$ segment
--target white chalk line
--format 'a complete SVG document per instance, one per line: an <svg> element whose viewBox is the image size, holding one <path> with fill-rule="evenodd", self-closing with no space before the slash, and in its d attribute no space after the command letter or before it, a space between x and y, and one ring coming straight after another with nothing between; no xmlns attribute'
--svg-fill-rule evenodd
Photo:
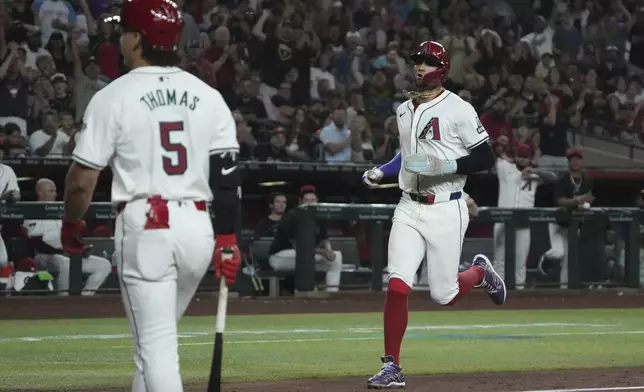
<svg viewBox="0 0 644 392"><path fill-rule="evenodd" d="M620 325L614 324L596 324L574 323L526 323L524 324L476 324L444 325L426 325L408 326L407 331L457 330L482 330L495 329L546 328L569 327L601 328L616 327ZM383 332L381 327L368 328L330 329L299 329L277 330L234 330L226 331L226 335L260 335L283 334L314 334L337 333L372 333ZM60 335L33 336L19 337L0 338L0 343L15 342L37 342L54 340L59 341L88 340L105 340L124 339L131 338L132 334L94 334ZM178 334L179 338L189 338L212 335L215 331L201 331L199 332L187 332Z"/></svg>
<svg viewBox="0 0 644 392"><path fill-rule="evenodd" d="M627 391L644 390L644 386L632 386L630 387L615 387L593 388L569 389L558 389L546 390L542 390L520 391L523 392L606 392Z"/></svg>
<svg viewBox="0 0 644 392"><path fill-rule="evenodd" d="M339 341L355 341L382 340L382 336L375 336L371 337L320 338L296 339L275 339L253 340L226 341L225 344L263 344L286 343L301 343ZM644 334L644 330L636 330L632 331L617 331L573 332L521 334L503 334L502 337L517 338L523 338L546 337L569 336L609 335L637 335ZM181 343L178 345L182 347L199 346L213 346L213 341L201 342ZM111 347L115 349L131 348L131 345L120 345ZM486 335L472 336L472 339L478 339ZM441 337L441 335L436 335L436 337Z"/></svg>

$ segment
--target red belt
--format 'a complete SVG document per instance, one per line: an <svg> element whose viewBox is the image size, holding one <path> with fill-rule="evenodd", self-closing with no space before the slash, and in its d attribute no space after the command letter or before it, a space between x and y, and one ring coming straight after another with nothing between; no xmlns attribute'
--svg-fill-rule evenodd
<svg viewBox="0 0 644 392"><path fill-rule="evenodd" d="M178 203L194 203L195 208L199 211L207 211L207 202L202 200L201 201L183 200L179 200ZM127 202L121 202L116 205L117 214L120 214L126 206ZM161 201L166 203L167 205L168 200L165 200L161 199ZM153 198L148 198L148 203L151 199Z"/></svg>

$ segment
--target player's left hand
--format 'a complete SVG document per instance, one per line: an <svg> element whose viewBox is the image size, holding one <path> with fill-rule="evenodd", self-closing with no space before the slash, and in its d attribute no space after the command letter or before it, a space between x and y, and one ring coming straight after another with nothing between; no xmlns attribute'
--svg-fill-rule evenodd
<svg viewBox="0 0 644 392"><path fill-rule="evenodd" d="M423 153L414 153L416 154L411 154L404 157L404 166L405 170L411 173L428 176L436 176L455 173L457 166L455 160L442 159L434 156Z"/></svg>
<svg viewBox="0 0 644 392"><path fill-rule="evenodd" d="M229 234L227 235L216 235L215 251L213 257L213 262L215 271L215 275L217 279L225 278L227 284L231 285L235 283L237 272L241 263L241 255L237 243L236 234Z"/></svg>
<svg viewBox="0 0 644 392"><path fill-rule="evenodd" d="M63 221L61 231L61 243L65 252L71 255L80 255L84 253L85 249L85 244L82 238L82 234L86 228L86 223L82 220L77 221Z"/></svg>

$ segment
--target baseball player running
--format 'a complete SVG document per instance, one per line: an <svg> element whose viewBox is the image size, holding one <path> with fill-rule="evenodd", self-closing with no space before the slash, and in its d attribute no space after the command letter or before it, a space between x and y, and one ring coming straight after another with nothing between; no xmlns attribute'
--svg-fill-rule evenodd
<svg viewBox="0 0 644 392"><path fill-rule="evenodd" d="M485 256L477 254L470 269L459 274L460 256L464 235L469 222L468 209L462 198L464 185L468 174L491 168L494 164L495 158L488 140L488 135L471 105L442 87L449 69L449 56L444 47L437 42L427 41L419 45L410 58L415 62L417 91L410 93L411 99L398 106L397 115L401 152L389 163L364 173L362 182L371 187L385 177L398 174L400 187L403 193L395 212L389 241L388 262L389 279L384 312L384 352L382 369L367 381L368 388L399 388L405 386L400 360L400 350L408 319L408 297L415 274L425 255L428 262L428 280L432 299L442 305L452 305L465 296L474 287L483 287L496 305L505 303L506 292L504 283Z"/></svg>
<svg viewBox="0 0 644 392"><path fill-rule="evenodd" d="M240 180L235 160L239 149L233 116L219 93L192 75L176 67L180 59L176 52L183 24L181 13L174 2L167 0L128 0L123 4L120 17L122 27L121 48L125 63L132 70L93 95L84 115L84 124L72 156L73 162L66 177L64 216L61 238L64 249L71 254L82 252L83 244L80 235L83 226L80 220L87 209L100 172L109 164L113 174L112 200L117 206L115 244L122 297L135 342L135 374L132 392L183 392L179 368L177 322L186 309L209 265L213 259L216 276L233 283L240 261L234 229L235 215L238 205L237 190ZM216 220L214 231L206 203L213 198Z"/></svg>
<svg viewBox="0 0 644 392"><path fill-rule="evenodd" d="M531 146L523 144L517 147L515 157L511 158L505 155L497 159L495 167L499 182L498 207L507 208L534 208L536 190L538 186L545 182L554 182L558 178L553 172L533 167L532 163L533 151ZM530 246L530 226L516 228L515 257L515 282L517 290L524 289L526 276L526 263ZM505 225L497 222L494 226L494 267L501 276L505 278Z"/></svg>

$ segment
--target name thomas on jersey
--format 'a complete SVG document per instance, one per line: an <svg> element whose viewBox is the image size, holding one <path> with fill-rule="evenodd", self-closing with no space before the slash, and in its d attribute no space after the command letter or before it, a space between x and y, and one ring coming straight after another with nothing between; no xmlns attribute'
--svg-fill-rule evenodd
<svg viewBox="0 0 644 392"><path fill-rule="evenodd" d="M187 91L183 91L180 95L179 99L177 100L178 95L176 89L159 89L147 92L147 93L139 99L139 101L145 103L151 112L152 111L160 107L169 106L182 106L194 111L201 99L197 96L190 96Z"/></svg>

